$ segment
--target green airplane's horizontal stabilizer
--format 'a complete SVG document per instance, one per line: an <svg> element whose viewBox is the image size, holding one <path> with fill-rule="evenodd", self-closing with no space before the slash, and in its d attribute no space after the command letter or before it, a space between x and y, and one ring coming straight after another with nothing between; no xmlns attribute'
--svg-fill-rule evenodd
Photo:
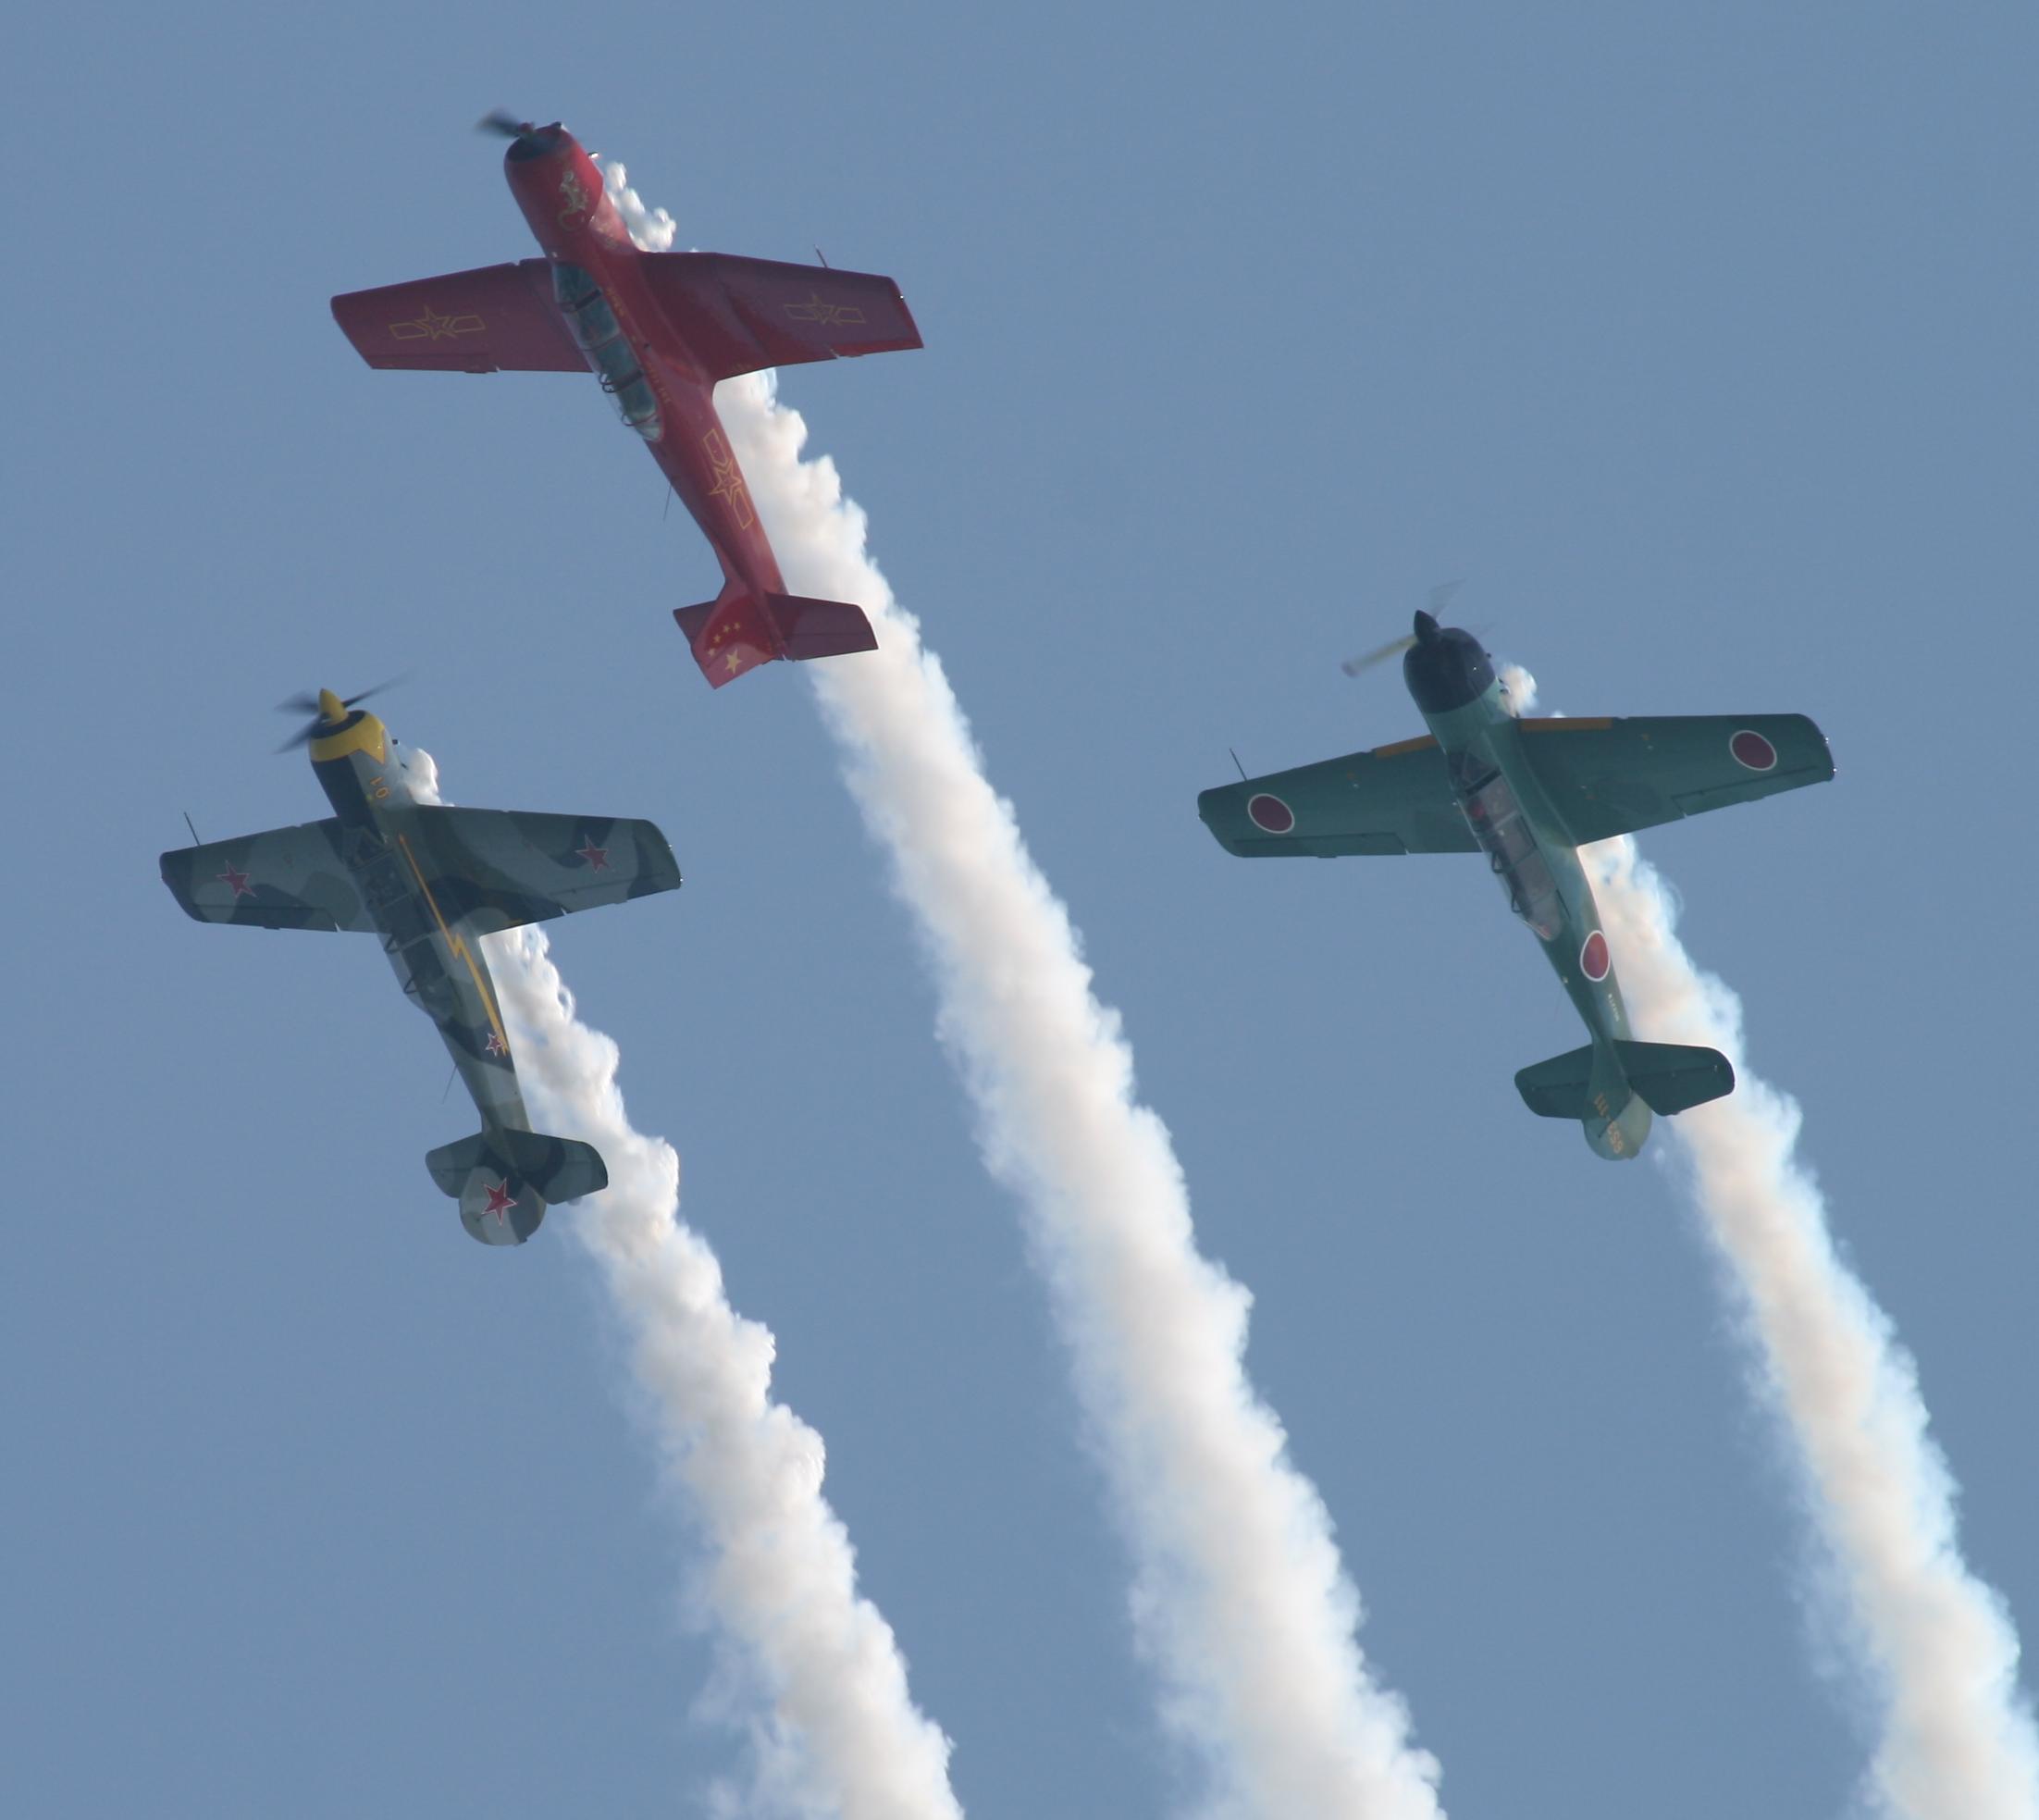
<svg viewBox="0 0 2039 1820"><path fill-rule="evenodd" d="M569 1200L601 1191L608 1183L607 1170L600 1156L586 1143L527 1131L498 1128L441 1146L427 1154L426 1166L435 1182L447 1195L459 1197L470 1174L480 1167L525 1181L550 1202Z"/></svg>
<svg viewBox="0 0 2039 1820"><path fill-rule="evenodd" d="M1518 1091L1530 1110L1540 1117L1581 1120L1589 1110L1588 1094L1594 1052L1589 1045L1521 1070L1514 1076Z"/></svg>
<svg viewBox="0 0 2039 1820"><path fill-rule="evenodd" d="M1732 1093L1736 1083L1732 1066L1724 1055L1707 1047L1616 1040L1613 1045L1626 1075L1637 1095L1659 1115L1670 1116Z"/></svg>
<svg viewBox="0 0 2039 1820"><path fill-rule="evenodd" d="M1612 1046L1631 1088L1656 1114L1670 1116L1732 1093L1736 1083L1732 1064L1713 1048L1617 1040ZM1589 1096L1595 1049L1589 1045L1517 1071L1515 1078L1518 1091L1530 1110L1542 1117L1582 1120L1610 1108L1595 1107Z"/></svg>

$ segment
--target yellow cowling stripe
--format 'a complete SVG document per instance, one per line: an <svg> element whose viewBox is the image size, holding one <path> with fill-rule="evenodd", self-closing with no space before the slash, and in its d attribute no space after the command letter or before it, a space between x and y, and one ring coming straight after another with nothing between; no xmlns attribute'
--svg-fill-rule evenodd
<svg viewBox="0 0 2039 1820"><path fill-rule="evenodd" d="M439 910L405 836L399 834L398 843L417 881L432 915L453 955L465 964L480 996L493 1031L508 1054L507 1039L488 982L463 939L451 931Z"/></svg>
<svg viewBox="0 0 2039 1820"><path fill-rule="evenodd" d="M309 752L312 762L320 763L344 757L357 751L365 752L378 763L387 763L387 737L384 725L376 715L362 711L353 722L332 734L314 738L310 743Z"/></svg>

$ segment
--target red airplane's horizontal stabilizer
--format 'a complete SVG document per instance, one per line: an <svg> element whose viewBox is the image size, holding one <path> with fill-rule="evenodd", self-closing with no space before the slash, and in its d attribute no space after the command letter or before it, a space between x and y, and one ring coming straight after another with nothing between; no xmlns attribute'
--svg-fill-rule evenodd
<svg viewBox="0 0 2039 1820"><path fill-rule="evenodd" d="M641 267L650 291L686 344L716 381L766 367L921 347L921 336L895 281L883 276L719 254L653 253L641 255Z"/></svg>
<svg viewBox="0 0 2039 1820"><path fill-rule="evenodd" d="M849 603L779 594L758 596L726 591L715 601L674 609L674 618L688 639L697 661L711 686L719 688L753 667L779 659L801 661L876 650L876 636L862 608Z"/></svg>
<svg viewBox="0 0 2039 1820"><path fill-rule="evenodd" d="M554 303L549 261L533 259L335 296L330 306L340 327L371 367L488 373L500 370L587 372L587 363Z"/></svg>
<svg viewBox="0 0 2039 1820"><path fill-rule="evenodd" d="M854 604L805 597L767 595L764 602L782 643L785 657L797 661L869 651L877 649L876 636L863 609Z"/></svg>

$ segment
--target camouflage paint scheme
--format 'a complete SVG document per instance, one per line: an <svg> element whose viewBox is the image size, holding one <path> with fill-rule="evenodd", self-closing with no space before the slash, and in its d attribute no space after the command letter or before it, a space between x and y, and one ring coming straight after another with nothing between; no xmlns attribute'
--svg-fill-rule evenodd
<svg viewBox="0 0 2039 1820"><path fill-rule="evenodd" d="M467 1232L488 1244L520 1244L538 1229L548 1205L604 1188L607 1169L590 1145L531 1132L480 935L678 887L682 877L663 835L649 822L449 807L420 800L406 765L378 718L320 691L320 718L308 745L314 770L336 813L322 821L162 853L161 876L184 910L196 920L263 928L376 933L408 997L433 1019L483 1120L480 1133L429 1153L426 1165L440 1189L457 1200Z"/></svg>
<svg viewBox="0 0 2039 1820"><path fill-rule="evenodd" d="M1240 857L1333 857L1485 851L1517 915L1529 924L1588 1030L1588 1046L1517 1072L1517 1087L1533 1113L1581 1120L1590 1148L1610 1160L1638 1155L1656 1112L1671 1115L1734 1090L1729 1061L1713 1049L1635 1042L1578 846L1833 778L1834 767L1823 734L1804 715L1700 716L1600 719L1517 719L1478 640L1419 612L1403 674L1430 733L1401 743L1202 792L1198 812L1223 847Z"/></svg>

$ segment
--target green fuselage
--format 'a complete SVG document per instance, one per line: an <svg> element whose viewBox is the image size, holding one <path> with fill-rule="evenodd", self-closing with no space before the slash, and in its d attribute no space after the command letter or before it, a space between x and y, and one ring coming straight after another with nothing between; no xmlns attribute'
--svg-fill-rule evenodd
<svg viewBox="0 0 2039 1820"><path fill-rule="evenodd" d="M1589 882L1562 819L1550 801L1524 749L1524 736L1498 678L1466 705L1434 711L1416 704L1444 753L1454 797L1517 914L1532 930L1591 1035L1593 1054L1584 1132L1596 1153L1613 1159L1631 1158L1640 1150L1651 1125L1651 1111L1630 1085L1613 1045L1630 1036L1628 1020Z"/></svg>

